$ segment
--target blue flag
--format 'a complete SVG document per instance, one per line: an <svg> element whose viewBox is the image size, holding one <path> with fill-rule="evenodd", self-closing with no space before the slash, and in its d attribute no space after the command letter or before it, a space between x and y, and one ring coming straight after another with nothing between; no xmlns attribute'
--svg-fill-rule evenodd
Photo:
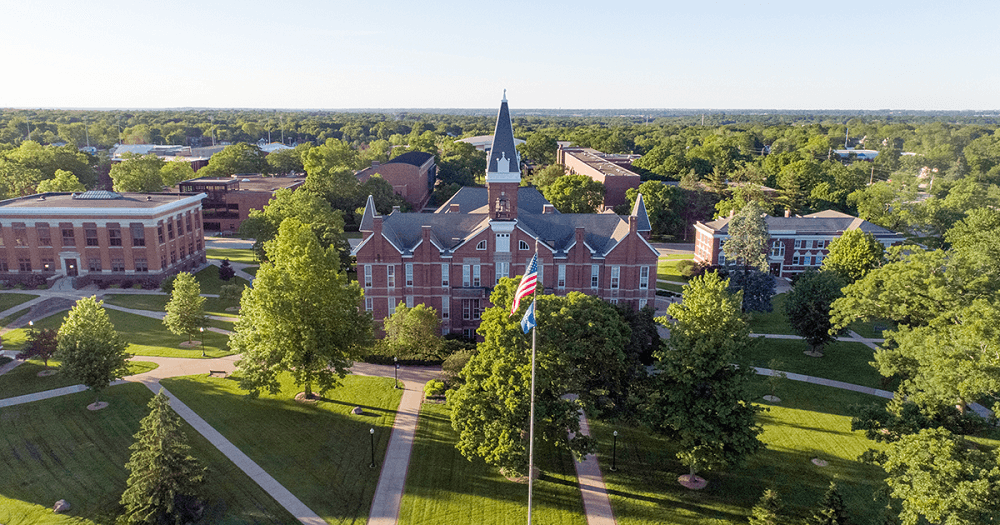
<svg viewBox="0 0 1000 525"><path fill-rule="evenodd" d="M535 313L535 303L533 300L528 309L522 319L520 324L525 334L529 333L532 328L536 326Z"/></svg>

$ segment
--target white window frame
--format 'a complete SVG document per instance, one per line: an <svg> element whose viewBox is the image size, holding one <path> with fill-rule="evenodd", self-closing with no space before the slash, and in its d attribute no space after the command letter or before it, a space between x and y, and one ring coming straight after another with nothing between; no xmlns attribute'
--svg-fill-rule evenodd
<svg viewBox="0 0 1000 525"><path fill-rule="evenodd" d="M557 289L566 289L566 264L559 264L557 267Z"/></svg>
<svg viewBox="0 0 1000 525"><path fill-rule="evenodd" d="M487 241L484 239L479 242L476 247L476 250L483 251L487 250Z"/></svg>
<svg viewBox="0 0 1000 525"><path fill-rule="evenodd" d="M649 279L650 267L646 266L640 266L640 273L639 288L644 290L648 288L649 283Z"/></svg>
<svg viewBox="0 0 1000 525"><path fill-rule="evenodd" d="M450 265L447 263L442 263L441 266L442 277L441 278L441 286L446 289L449 285L449 277Z"/></svg>
<svg viewBox="0 0 1000 525"><path fill-rule="evenodd" d="M462 265L462 287L471 287L471 265L465 264L467 265Z"/></svg>
<svg viewBox="0 0 1000 525"><path fill-rule="evenodd" d="M600 266L596 264L591 264L591 289L599 289L600 283Z"/></svg>
<svg viewBox="0 0 1000 525"><path fill-rule="evenodd" d="M724 266L726 263L726 258L725 253L722 249L721 246L718 255L718 263L716 263L720 266Z"/></svg>
<svg viewBox="0 0 1000 525"><path fill-rule="evenodd" d="M450 316L450 301L448 298L444 298L442 302L442 307L441 314L442 320L448 320Z"/></svg>
<svg viewBox="0 0 1000 525"><path fill-rule="evenodd" d="M373 286L372 271L372 265L364 265L364 280L366 288L370 288Z"/></svg>
<svg viewBox="0 0 1000 525"><path fill-rule="evenodd" d="M405 263L405 282L407 287L411 287L414 286L414 268L413 263Z"/></svg>
<svg viewBox="0 0 1000 525"><path fill-rule="evenodd" d="M477 287L481 286L481 265L472 265L472 286Z"/></svg>
<svg viewBox="0 0 1000 525"><path fill-rule="evenodd" d="M770 256L775 257L784 257L785 253L785 246L782 240L774 240L772 243Z"/></svg>
<svg viewBox="0 0 1000 525"><path fill-rule="evenodd" d="M395 269L394 265L386 265L387 277L387 288L395 288Z"/></svg>
<svg viewBox="0 0 1000 525"><path fill-rule="evenodd" d="M499 280L504 277L509 277L509 269L510 263L506 262L496 262L495 279L495 284L499 284Z"/></svg>
<svg viewBox="0 0 1000 525"><path fill-rule="evenodd" d="M397 302L396 304L395 298L391 296L387 298L388 311L388 315L392 315L395 313Z"/></svg>
<svg viewBox="0 0 1000 525"><path fill-rule="evenodd" d="M519 250L530 250L530 247L527 242L523 240L519 240Z"/></svg>
<svg viewBox="0 0 1000 525"><path fill-rule="evenodd" d="M496 253L510 253L510 233L496 233Z"/></svg>
<svg viewBox="0 0 1000 525"><path fill-rule="evenodd" d="M619 290L621 267L619 266L611 266L611 273L610 290Z"/></svg>
<svg viewBox="0 0 1000 525"><path fill-rule="evenodd" d="M365 310L369 312L373 312L373 298L371 297L365 297Z"/></svg>
<svg viewBox="0 0 1000 525"><path fill-rule="evenodd" d="M405 298L407 308L413 308L415 303L414 302L414 296L412 295L406 295Z"/></svg>

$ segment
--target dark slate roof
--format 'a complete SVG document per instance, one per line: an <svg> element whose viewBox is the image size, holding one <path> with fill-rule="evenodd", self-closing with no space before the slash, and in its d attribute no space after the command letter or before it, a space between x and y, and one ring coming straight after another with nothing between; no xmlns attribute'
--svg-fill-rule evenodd
<svg viewBox="0 0 1000 525"><path fill-rule="evenodd" d="M501 103L497 118L493 141L488 160L487 169L487 173L493 173L498 172L497 165L497 161L502 158L510 160L509 167L509 173L519 172L519 164L507 102L505 97Z"/></svg>
<svg viewBox="0 0 1000 525"><path fill-rule="evenodd" d="M488 213L476 214L435 214L394 212L383 219L383 233L385 237L404 253L409 253L420 241L422 237L422 228L426 225L431 226L431 240L444 250L451 250L460 244L473 232L481 228L489 227Z"/></svg>
<svg viewBox="0 0 1000 525"><path fill-rule="evenodd" d="M403 163L412 165L418 167L422 166L429 159L434 157L433 155L425 152L417 151L411 151L400 155L386 162L386 164L391 163Z"/></svg>
<svg viewBox="0 0 1000 525"><path fill-rule="evenodd" d="M642 194L640 193L637 197L635 204L633 207L631 214L638 217L637 231L642 232L651 231L651 225L650 223Z"/></svg>
<svg viewBox="0 0 1000 525"><path fill-rule="evenodd" d="M828 210L803 216L779 217L767 216L765 220L770 232L792 231L801 234L814 233L818 234L840 232L856 229L878 236L900 236L900 234L853 216L832 210ZM730 217L719 219L704 224L718 233L727 234Z"/></svg>
<svg viewBox="0 0 1000 525"><path fill-rule="evenodd" d="M369 195L367 200L362 219L359 226L359 231L373 231L374 216L378 214L373 201L373 196Z"/></svg>
<svg viewBox="0 0 1000 525"><path fill-rule="evenodd" d="M447 213L451 204L459 204L461 213L469 213L484 207L488 205L488 189L481 187L462 187L447 201L438 208L434 213ZM541 214L545 205L550 204L535 187L519 187L518 192L518 207L519 213L530 213Z"/></svg>
<svg viewBox="0 0 1000 525"><path fill-rule="evenodd" d="M556 251L565 251L575 242L575 228L580 227L585 228L585 243L602 256L628 233L628 223L615 214L519 214L518 219L518 226Z"/></svg>

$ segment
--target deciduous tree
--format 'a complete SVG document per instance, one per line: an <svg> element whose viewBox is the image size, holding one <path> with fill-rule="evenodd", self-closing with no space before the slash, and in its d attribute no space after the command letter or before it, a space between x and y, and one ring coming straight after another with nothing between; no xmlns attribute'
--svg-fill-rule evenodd
<svg viewBox="0 0 1000 525"><path fill-rule="evenodd" d="M813 353L821 355L825 346L834 341L837 330L833 330L830 313L832 302L841 297L844 283L838 275L832 272L810 270L800 275L785 300L785 314L792 328L805 339Z"/></svg>
<svg viewBox="0 0 1000 525"><path fill-rule="evenodd" d="M823 261L823 269L837 274L843 280L845 285L855 282L883 264L885 257L885 250L883 245L871 234L858 229L846 230L839 238L833 240L828 247L829 254Z"/></svg>
<svg viewBox="0 0 1000 525"><path fill-rule="evenodd" d="M241 142L227 146L221 151L211 156L208 165L198 171L204 176L227 176L244 173L258 173L265 174L269 173L269 167L266 160L266 154L255 144L249 144Z"/></svg>
<svg viewBox="0 0 1000 525"><path fill-rule="evenodd" d="M287 218L294 218L300 222L309 226L324 249L332 247L337 254L342 268L348 268L350 261L350 247L344 235L344 222L341 212L332 208L328 202L313 192L302 189L296 190L282 189L275 192L274 197L262 210L251 210L248 219L240 226L240 232L255 239L254 249L258 257L262 260L269 256L263 246L277 235L281 223Z"/></svg>
<svg viewBox="0 0 1000 525"><path fill-rule="evenodd" d="M70 311L59 330L57 350L55 358L61 361L61 372L81 382L95 393L95 404L99 399L99 393L113 381L123 378L128 373L128 360L132 356L125 351L128 344L115 329L103 307L103 302L93 297L86 297L79 300Z"/></svg>
<svg viewBox="0 0 1000 525"><path fill-rule="evenodd" d="M28 341L27 346L17 355L17 359L24 360L34 358L42 359L46 368L48 368L48 360L54 355L58 348L57 333L56 329L46 328L29 330L27 335Z"/></svg>
<svg viewBox="0 0 1000 525"><path fill-rule="evenodd" d="M561 213L594 213L602 206L605 189L604 185L585 175L565 175L558 178L551 184L543 188L543 194Z"/></svg>
<svg viewBox="0 0 1000 525"><path fill-rule="evenodd" d="M54 178L40 181L36 189L36 193L57 192L81 192L86 189L84 186L73 173L68 171L60 169L56 170Z"/></svg>
<svg viewBox="0 0 1000 525"><path fill-rule="evenodd" d="M150 154L142 156L126 152L122 161L112 165L110 173L114 190L118 192L161 192L166 185L161 175L161 171L166 163L154 154Z"/></svg>
<svg viewBox="0 0 1000 525"><path fill-rule="evenodd" d="M353 359L373 343L371 314L359 308L363 295L358 283L349 281L343 271L335 247L324 249L310 227L295 218L288 218L281 222L277 236L264 245L268 260L260 266L253 288L245 289L241 301L241 314L229 342L230 348L244 355L237 365L241 375L240 386L254 397L263 389L273 394L280 390L279 373L290 372L296 384L303 387L306 396L312 397L314 384L321 394L335 387L347 373Z"/></svg>
<svg viewBox="0 0 1000 525"><path fill-rule="evenodd" d="M121 501L125 509L121 522L131 524L187 523L199 519L197 495L205 480L206 469L192 456L180 419L170 406L169 399L162 390L149 401L150 413L140 422L141 428L134 436L136 441L129 447L132 452L130 459L125 466L130 472Z"/></svg>
<svg viewBox="0 0 1000 525"><path fill-rule="evenodd" d="M179 335L187 335L190 341L206 324L207 320L204 310L204 305L206 298L201 296L200 285L192 274L185 272L177 274L171 294L171 298L165 308L166 314L163 320L164 325L173 333Z"/></svg>
<svg viewBox="0 0 1000 525"><path fill-rule="evenodd" d="M394 313L384 320L385 339L383 340L389 351L398 356L415 356L426 359L440 359L442 346L440 323L436 310L421 303L411 308L400 302Z"/></svg>

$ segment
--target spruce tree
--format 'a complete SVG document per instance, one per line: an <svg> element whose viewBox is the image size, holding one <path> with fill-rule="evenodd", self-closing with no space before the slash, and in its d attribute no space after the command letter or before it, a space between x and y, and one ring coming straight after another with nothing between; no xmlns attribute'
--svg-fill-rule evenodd
<svg viewBox="0 0 1000 525"><path fill-rule="evenodd" d="M185 523L199 518L196 498L199 486L203 483L206 470L197 459L189 455L190 447L182 430L180 417L170 408L169 399L162 390L149 402L150 412L141 422L141 428L135 435L136 441L130 447L132 454L126 467L130 472L126 489L120 500L126 511L119 522L128 524Z"/></svg>
<svg viewBox="0 0 1000 525"><path fill-rule="evenodd" d="M846 507L838 488L835 482L831 482L820 506L809 521L809 525L846 525L850 522L847 516Z"/></svg>
<svg viewBox="0 0 1000 525"><path fill-rule="evenodd" d="M228 281L232 279L235 275L236 271L231 265L230 261L227 257L222 263L218 270L218 276L221 281Z"/></svg>
<svg viewBox="0 0 1000 525"><path fill-rule="evenodd" d="M778 492L773 489L766 489L757 504L751 510L751 515L748 522L752 525L777 525L779 521L778 513L781 511L782 505Z"/></svg>

